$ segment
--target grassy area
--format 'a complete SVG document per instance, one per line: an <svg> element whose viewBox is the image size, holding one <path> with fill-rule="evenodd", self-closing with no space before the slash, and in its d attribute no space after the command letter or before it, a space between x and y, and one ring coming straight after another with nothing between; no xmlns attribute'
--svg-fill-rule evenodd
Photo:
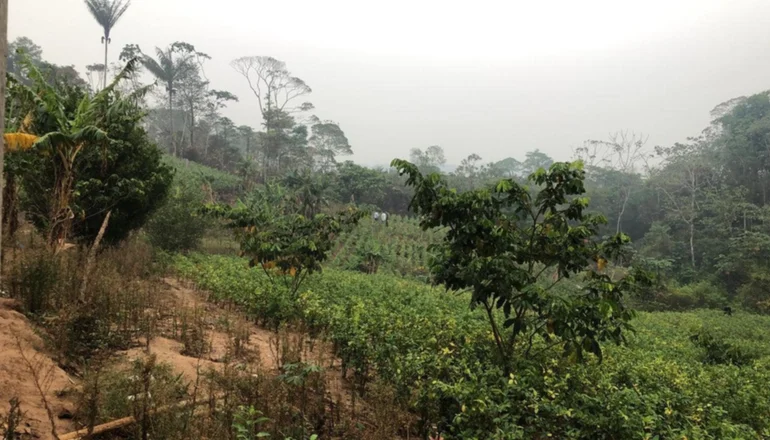
<svg viewBox="0 0 770 440"><path fill-rule="evenodd" d="M262 271L247 268L246 261L233 257L199 256L177 257L175 265L180 275L192 279L219 299L236 302L255 319L273 327L283 322L301 322L312 331L326 335L362 390L375 379L392 385L400 401L427 422L437 422L449 438L571 438L590 439L647 438L729 439L768 438L770 429L770 318L740 313L729 316L706 310L683 313L640 313L633 323L637 330L625 347L606 346L603 363L593 359L584 364L571 364L554 351L546 351L533 361L517 360L513 375L505 378L495 363L489 329L482 315L468 308L468 297L384 274L369 275L331 269L310 278L298 298L292 298L280 283L273 285Z"/></svg>

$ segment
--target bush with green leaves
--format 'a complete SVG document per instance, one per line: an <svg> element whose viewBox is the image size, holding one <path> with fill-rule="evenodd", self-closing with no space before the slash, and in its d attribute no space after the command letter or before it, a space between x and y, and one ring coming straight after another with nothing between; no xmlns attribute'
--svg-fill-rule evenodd
<svg viewBox="0 0 770 440"><path fill-rule="evenodd" d="M423 175L415 164L396 159L391 165L408 178L406 184L413 187L415 192L411 207L419 216L423 229L441 227L447 229L443 242L433 247L436 255L431 266L434 282L453 290L471 290L471 307L482 307L486 312L504 371L509 373L514 356L529 356L534 339L563 346L566 354L582 360L584 351L602 357L600 341L620 343L625 340L623 333L632 314L623 301L624 294L635 292L637 281L647 279L640 270L617 281L602 271L604 265L619 256L631 239L621 233L601 243L595 241L600 226L607 223L604 216L586 213L589 199L583 196L585 175L581 162L552 164L548 170L540 168L527 179L533 188L523 186L512 179L504 179L489 187L461 192L449 187L439 174ZM582 287L566 294L553 290L562 280L580 275ZM494 311L502 311L502 319ZM595 263L599 270L590 268Z"/></svg>
<svg viewBox="0 0 770 440"><path fill-rule="evenodd" d="M169 252L182 252L197 249L208 228L213 225L212 220L199 212L204 203L204 199L200 192L190 185L183 183L173 187L165 203L153 216L145 227L148 239L152 245Z"/></svg>
<svg viewBox="0 0 770 440"><path fill-rule="evenodd" d="M234 206L219 204L206 206L202 212L226 220L226 226L234 231L240 243L242 255L248 257L250 267L260 266L273 282L279 277L286 286L290 286L292 295L296 293L303 280L309 275L322 270L321 264L326 260L334 242L334 238L357 223L365 213L352 208L334 215L307 212L306 199L277 185L269 184L262 189L253 192L243 201L238 201Z"/></svg>

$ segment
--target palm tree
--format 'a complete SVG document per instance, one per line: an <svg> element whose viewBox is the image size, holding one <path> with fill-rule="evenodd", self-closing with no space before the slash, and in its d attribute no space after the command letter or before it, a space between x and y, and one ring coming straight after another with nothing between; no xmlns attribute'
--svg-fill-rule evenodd
<svg viewBox="0 0 770 440"><path fill-rule="evenodd" d="M131 0L85 0L85 3L94 18L103 29L104 33L102 40L104 47L104 74L103 87L107 87L108 46L111 42L110 35L112 29L126 11L130 5Z"/></svg>
<svg viewBox="0 0 770 440"><path fill-rule="evenodd" d="M174 43L165 51L156 47L156 52L157 60L145 55L142 59L143 64L157 79L165 85L168 96L168 103L170 126L170 131L171 147L174 155L177 156L177 148L174 140L173 107L174 83L191 71L197 67L191 61L193 53L186 45ZM173 54L182 54L182 56L175 59Z"/></svg>

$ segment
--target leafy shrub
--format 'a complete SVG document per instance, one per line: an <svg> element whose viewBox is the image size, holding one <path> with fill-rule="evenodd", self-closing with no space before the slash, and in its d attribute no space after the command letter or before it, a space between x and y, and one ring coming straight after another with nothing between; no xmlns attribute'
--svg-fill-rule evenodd
<svg viewBox="0 0 770 440"><path fill-rule="evenodd" d="M141 227L163 201L173 178L172 169L161 162L161 152L150 140L142 125L145 113L138 105L130 105L128 99L114 91L109 98L110 103L123 99L126 103L117 106L99 119L99 127L109 135L109 145L86 144L73 164L72 200L70 206L74 215L72 222L72 237L77 241L91 243L97 234L107 211L111 211L110 222L103 238L105 243L115 244L128 237L131 232ZM58 162L51 159L50 154L31 150L9 156L10 167L14 172L22 189L21 209L29 220L42 232L47 233L51 226L50 217L55 201L54 195L58 177ZM74 117L81 101L87 92L82 88L61 86L56 92L67 117ZM36 115L35 132L40 135L60 129L46 124L54 118L46 114Z"/></svg>
<svg viewBox="0 0 770 440"><path fill-rule="evenodd" d="M155 214L148 223L145 229L149 240L152 245L169 252L189 251L198 248L205 233L212 223L210 219L198 213L198 209L202 206L203 200L199 192L189 185L182 184L174 187L166 202Z"/></svg>
<svg viewBox="0 0 770 440"><path fill-rule="evenodd" d="M717 335L705 328L701 328L700 330L691 336L691 340L699 347L705 350L703 362L707 363L720 364L731 364L740 366L748 364L759 356L740 346L735 345L724 338L723 336Z"/></svg>

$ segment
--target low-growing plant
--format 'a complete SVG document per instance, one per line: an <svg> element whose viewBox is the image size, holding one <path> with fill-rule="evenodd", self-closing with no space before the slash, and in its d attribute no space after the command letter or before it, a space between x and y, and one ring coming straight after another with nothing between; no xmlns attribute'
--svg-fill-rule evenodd
<svg viewBox="0 0 770 440"><path fill-rule="evenodd" d="M691 341L697 346L704 350L703 360L705 363L722 364L731 364L739 366L747 365L759 356L758 355L732 343L722 336L715 333L705 328L701 328L690 337Z"/></svg>

